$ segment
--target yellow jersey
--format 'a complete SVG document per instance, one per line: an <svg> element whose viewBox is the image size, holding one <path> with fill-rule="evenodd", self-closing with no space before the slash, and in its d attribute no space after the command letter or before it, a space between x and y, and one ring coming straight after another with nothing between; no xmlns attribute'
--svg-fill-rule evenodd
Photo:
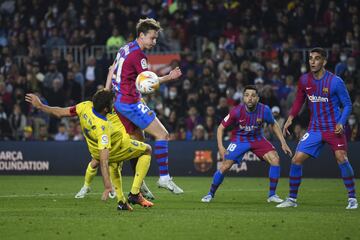
<svg viewBox="0 0 360 240"><path fill-rule="evenodd" d="M130 136L126 132L125 128L114 111L104 116L94 110L92 101L85 101L76 105L74 109L79 118L81 127L84 135L91 155L94 159L99 160L99 151L106 148L110 150L109 158L109 162L117 161L121 155L121 151L122 141L130 139Z"/></svg>

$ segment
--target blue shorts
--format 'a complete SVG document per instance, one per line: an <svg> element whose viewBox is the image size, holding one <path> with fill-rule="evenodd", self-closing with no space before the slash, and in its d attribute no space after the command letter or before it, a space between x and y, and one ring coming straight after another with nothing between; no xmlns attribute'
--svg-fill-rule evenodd
<svg viewBox="0 0 360 240"><path fill-rule="evenodd" d="M301 140L299 142L297 147L296 152L302 152L312 156L312 157L317 158L324 143L328 143L333 151L342 150L347 151L347 143L346 138L344 134L336 134L332 132L308 131L310 132L305 133Z"/></svg>
<svg viewBox="0 0 360 240"><path fill-rule="evenodd" d="M264 155L269 152L274 151L275 151L275 147L268 141L264 138L263 139L249 142L248 141L238 142L231 142L228 147L225 156L225 160L230 160L234 161L239 164L242 160L246 152L251 151L258 157L263 160Z"/></svg>
<svg viewBox="0 0 360 240"><path fill-rule="evenodd" d="M149 126L152 121L156 118L156 113L148 108L145 103L140 101L132 104L126 103L122 103L118 101L116 101L114 105L114 107L120 119L128 133L132 133L136 127L137 127L143 130Z"/></svg>

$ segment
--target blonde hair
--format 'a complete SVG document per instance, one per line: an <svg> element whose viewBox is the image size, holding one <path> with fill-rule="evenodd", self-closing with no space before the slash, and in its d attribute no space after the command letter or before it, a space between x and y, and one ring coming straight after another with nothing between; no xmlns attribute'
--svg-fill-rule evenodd
<svg viewBox="0 0 360 240"><path fill-rule="evenodd" d="M143 19L140 19L137 24L136 27L136 32L138 37L140 34L141 33L148 34L146 33L150 30L161 31L162 29L159 22L152 18L147 18Z"/></svg>

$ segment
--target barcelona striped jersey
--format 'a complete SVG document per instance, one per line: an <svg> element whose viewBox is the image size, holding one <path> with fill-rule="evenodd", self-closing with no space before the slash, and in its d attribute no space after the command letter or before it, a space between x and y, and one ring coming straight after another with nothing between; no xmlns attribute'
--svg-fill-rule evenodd
<svg viewBox="0 0 360 240"><path fill-rule="evenodd" d="M138 102L141 98L141 94L136 88L135 84L136 78L141 72L148 70L147 58L143 52L140 48L136 40L131 42L120 48L114 61L114 65L115 67L112 78L112 83L113 89L117 95L117 99L118 99L123 103L134 103Z"/></svg>
<svg viewBox="0 0 360 240"><path fill-rule="evenodd" d="M298 87L295 101L291 110L290 115L294 117L298 114L306 99L310 110L310 121L308 131L319 131L323 132L330 131L334 131L337 124L345 125L346 121L352 110L352 103L345 85L341 78L326 70L322 78L318 80L314 78L312 73L308 73L301 76L298 83ZM341 106L343 109L341 112Z"/></svg>
<svg viewBox="0 0 360 240"><path fill-rule="evenodd" d="M250 142L258 140L262 140L264 138L263 133L263 127L264 123L273 124L275 123L275 121L271 111L268 106L258 102L255 108L256 109L251 112L248 111L245 104L240 104L232 109L228 115L223 119L222 124L225 128L230 126L234 126L234 129L232 131L231 142Z"/></svg>

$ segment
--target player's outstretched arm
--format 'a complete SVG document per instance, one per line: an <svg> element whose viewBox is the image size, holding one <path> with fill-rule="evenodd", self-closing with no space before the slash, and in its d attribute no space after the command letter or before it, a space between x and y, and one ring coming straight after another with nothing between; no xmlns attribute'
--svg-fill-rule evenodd
<svg viewBox="0 0 360 240"><path fill-rule="evenodd" d="M292 156L292 152L288 145L287 146L286 140L285 140L280 128L277 122L275 121L273 125L272 123L272 128L274 133L281 143L282 148L285 154L289 155L290 157Z"/></svg>
<svg viewBox="0 0 360 240"><path fill-rule="evenodd" d="M112 78L114 71L114 64L113 64L109 67L108 72L107 78L106 80L105 89L110 90L111 90L112 84Z"/></svg>
<svg viewBox="0 0 360 240"><path fill-rule="evenodd" d="M108 163L109 155L109 149L103 149L101 150L100 151L100 163L101 171L103 178L104 187L105 189L102 195L102 200L105 201L108 199L109 195L109 194L112 190L111 181L110 182L109 171L109 167Z"/></svg>
<svg viewBox="0 0 360 240"><path fill-rule="evenodd" d="M182 75L181 69L178 67L177 67L171 71L170 72L169 74L162 77L159 77L159 82L160 84L170 81L174 80L178 78Z"/></svg>
<svg viewBox="0 0 360 240"><path fill-rule="evenodd" d="M44 104L40 101L39 97L34 94L29 93L25 95L25 100L33 106L43 112L48 113L46 114L51 114L59 118L64 117L69 117L74 116L71 114L70 107L65 108L59 107L54 107L48 106Z"/></svg>
<svg viewBox="0 0 360 240"><path fill-rule="evenodd" d="M223 125L221 123L218 127L217 132L217 138L218 148L220 155L221 159L224 160L225 160L225 157L224 157L226 150L223 144L223 139L224 129L225 129Z"/></svg>

